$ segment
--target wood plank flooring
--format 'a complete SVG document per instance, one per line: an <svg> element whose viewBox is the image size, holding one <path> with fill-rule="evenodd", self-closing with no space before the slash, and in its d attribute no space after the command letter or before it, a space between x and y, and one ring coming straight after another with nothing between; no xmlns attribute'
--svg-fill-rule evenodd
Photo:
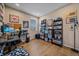
<svg viewBox="0 0 79 59"><path fill-rule="evenodd" d="M29 43L20 44L18 47L22 47L23 45L23 49L24 48L28 51L31 56L79 56L79 53L73 51L69 48L57 46L57 45L49 43L50 42L46 42L42 40L36 39L31 40Z"/></svg>

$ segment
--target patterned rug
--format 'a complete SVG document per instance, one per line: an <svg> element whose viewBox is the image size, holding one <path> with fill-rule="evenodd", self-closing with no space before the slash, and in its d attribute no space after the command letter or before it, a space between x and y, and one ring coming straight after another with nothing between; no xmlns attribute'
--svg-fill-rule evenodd
<svg viewBox="0 0 79 59"><path fill-rule="evenodd" d="M15 49L8 54L8 56L29 56L29 53L23 48L17 48Z"/></svg>

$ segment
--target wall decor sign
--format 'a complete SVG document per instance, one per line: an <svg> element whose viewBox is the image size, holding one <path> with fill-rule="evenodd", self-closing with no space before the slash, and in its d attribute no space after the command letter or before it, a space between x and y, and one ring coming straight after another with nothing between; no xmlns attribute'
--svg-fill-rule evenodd
<svg viewBox="0 0 79 59"><path fill-rule="evenodd" d="M19 16L13 15L9 15L9 21L14 23L18 23L19 21Z"/></svg>
<svg viewBox="0 0 79 59"><path fill-rule="evenodd" d="M72 11L74 12L69 13L67 17L66 18L66 24L69 24L73 22L74 20L71 18L76 18L77 16L77 15L76 11Z"/></svg>
<svg viewBox="0 0 79 59"><path fill-rule="evenodd" d="M29 28L29 21L23 21L23 28Z"/></svg>
<svg viewBox="0 0 79 59"><path fill-rule="evenodd" d="M78 10L74 11L68 14L67 18L66 19L66 24L70 24L68 25L70 30L74 31L74 28L78 29L79 25L79 22L77 18L77 11ZM74 25L75 25L75 26L74 27Z"/></svg>

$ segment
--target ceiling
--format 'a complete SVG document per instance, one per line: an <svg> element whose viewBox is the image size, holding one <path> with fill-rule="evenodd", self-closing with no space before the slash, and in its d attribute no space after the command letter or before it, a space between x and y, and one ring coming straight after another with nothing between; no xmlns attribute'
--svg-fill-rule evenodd
<svg viewBox="0 0 79 59"><path fill-rule="evenodd" d="M9 7L22 11L26 13L28 13L32 15L37 16L39 17L44 15L50 12L62 7L68 4L69 3L7 3L6 5Z"/></svg>

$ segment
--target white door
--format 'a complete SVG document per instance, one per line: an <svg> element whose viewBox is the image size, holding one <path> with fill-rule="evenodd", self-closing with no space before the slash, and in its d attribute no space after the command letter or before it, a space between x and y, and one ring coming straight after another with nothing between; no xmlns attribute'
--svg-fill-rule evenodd
<svg viewBox="0 0 79 59"><path fill-rule="evenodd" d="M76 29L76 40L75 41L76 45L75 43L76 49L77 50L79 51L79 29Z"/></svg>
<svg viewBox="0 0 79 59"><path fill-rule="evenodd" d="M64 28L63 33L63 40L64 46L71 48L74 48L74 31L75 30L71 29L71 24L64 24L63 30ZM79 29L76 28L76 29L75 33L76 31L75 40L75 49L79 51Z"/></svg>
<svg viewBox="0 0 79 59"><path fill-rule="evenodd" d="M63 40L64 46L72 48L74 48L74 32L75 31L71 30L70 26L72 25L68 24L64 24L63 29Z"/></svg>

